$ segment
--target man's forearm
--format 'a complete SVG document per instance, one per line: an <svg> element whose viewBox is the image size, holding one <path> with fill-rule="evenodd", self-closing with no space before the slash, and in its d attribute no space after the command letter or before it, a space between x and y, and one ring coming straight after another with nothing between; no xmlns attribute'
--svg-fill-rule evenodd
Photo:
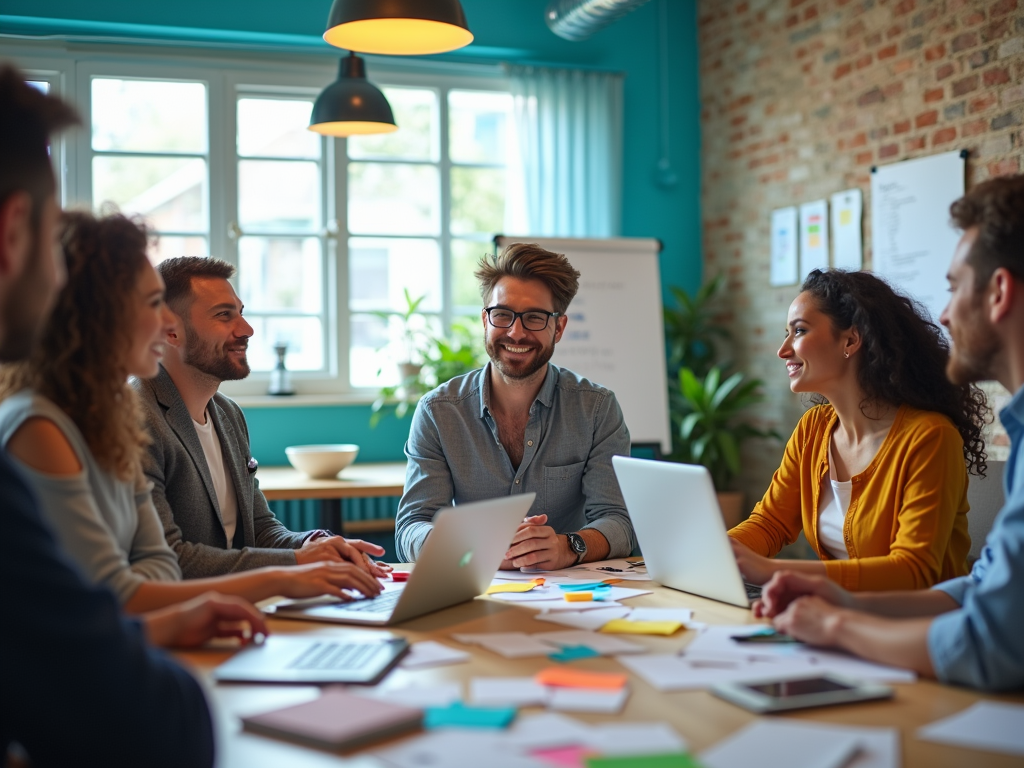
<svg viewBox="0 0 1024 768"><path fill-rule="evenodd" d="M841 610L834 616L833 637L838 647L871 661L912 670L933 678L935 674L928 649L928 632L931 622L931 618L894 619L868 615L858 611Z"/></svg>
<svg viewBox="0 0 1024 768"><path fill-rule="evenodd" d="M593 562L607 559L610 551L610 544L603 534L598 530L591 528L584 528L578 532L585 542L587 546L587 551L586 555L581 562Z"/></svg>
<svg viewBox="0 0 1024 768"><path fill-rule="evenodd" d="M907 590L909 591L852 593L853 607L857 610L884 617L899 618L933 617L960 608L959 604L945 592L938 590Z"/></svg>

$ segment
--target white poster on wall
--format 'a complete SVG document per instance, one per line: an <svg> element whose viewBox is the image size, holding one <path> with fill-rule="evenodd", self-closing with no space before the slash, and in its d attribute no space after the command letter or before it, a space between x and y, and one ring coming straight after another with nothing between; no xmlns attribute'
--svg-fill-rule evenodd
<svg viewBox="0 0 1024 768"><path fill-rule="evenodd" d="M853 271L861 271L863 264L862 215L863 208L862 193L858 187L834 194L831 198L831 223L833 246L833 267Z"/></svg>
<svg viewBox="0 0 1024 768"><path fill-rule="evenodd" d="M828 203L825 199L801 204L799 211L800 221L800 252L799 256L800 270L800 280L805 279L809 273L815 269L827 270L829 265L828 212Z"/></svg>
<svg viewBox="0 0 1024 768"><path fill-rule="evenodd" d="M788 286L798 282L797 238L798 224L798 212L796 206L773 210L771 217L771 243L770 286Z"/></svg>
<svg viewBox="0 0 1024 768"><path fill-rule="evenodd" d="M874 271L898 289L924 304L936 323L948 299L946 275L959 235L950 222L949 208L951 203L963 195L965 187L965 159L959 151L955 151L878 167L872 172L871 186L872 243Z"/></svg>

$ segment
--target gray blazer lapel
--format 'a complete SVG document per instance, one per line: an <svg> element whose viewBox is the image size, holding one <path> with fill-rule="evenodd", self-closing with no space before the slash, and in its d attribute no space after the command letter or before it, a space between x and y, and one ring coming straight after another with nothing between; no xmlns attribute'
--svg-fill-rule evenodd
<svg viewBox="0 0 1024 768"><path fill-rule="evenodd" d="M183 444L201 477L213 508L220 518L219 505L206 457L189 413L177 389L166 370L161 366L157 377L153 379L154 389L157 400L165 410L165 417L167 422Z"/></svg>
<svg viewBox="0 0 1024 768"><path fill-rule="evenodd" d="M253 529L253 486L247 467L249 457L240 452L239 448L243 443L231 420L214 398L209 403L208 412L219 437L224 458L226 471L230 476L235 488L238 508L238 522L244 525L245 546L255 546L255 535Z"/></svg>

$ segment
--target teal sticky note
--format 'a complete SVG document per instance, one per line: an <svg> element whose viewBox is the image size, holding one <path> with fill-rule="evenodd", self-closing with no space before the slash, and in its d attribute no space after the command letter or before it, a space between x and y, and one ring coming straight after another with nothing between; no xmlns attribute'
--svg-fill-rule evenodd
<svg viewBox="0 0 1024 768"><path fill-rule="evenodd" d="M600 653L587 646L566 646L559 651L548 656L549 659L558 662L567 662L579 659L583 659L597 657L601 655Z"/></svg>
<svg viewBox="0 0 1024 768"><path fill-rule="evenodd" d="M517 711L515 707L497 708L471 707L457 702L447 707L430 707L425 710L424 725L427 729L446 727L501 728L507 727L516 716Z"/></svg>
<svg viewBox="0 0 1024 768"><path fill-rule="evenodd" d="M558 585L563 592L596 591L611 590L611 585L600 582L590 582L592 583L576 584L564 584Z"/></svg>
<svg viewBox="0 0 1024 768"><path fill-rule="evenodd" d="M634 756L593 756L585 758L586 768L702 768L702 764L688 753L672 753Z"/></svg>

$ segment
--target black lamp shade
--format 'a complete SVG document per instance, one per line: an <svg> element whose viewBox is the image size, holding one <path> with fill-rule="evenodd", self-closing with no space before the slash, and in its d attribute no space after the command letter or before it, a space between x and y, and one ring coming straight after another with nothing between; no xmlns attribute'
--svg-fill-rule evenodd
<svg viewBox="0 0 1024 768"><path fill-rule="evenodd" d="M326 42L337 47L360 52L396 55L415 55L447 52L468 45L473 39L459 0L334 0L330 13L326 31L323 36Z"/></svg>
<svg viewBox="0 0 1024 768"><path fill-rule="evenodd" d="M397 128L391 108L383 93L365 78L365 62L353 53L341 61L338 79L323 90L313 105L309 130L328 136L344 137L354 135L394 132Z"/></svg>

